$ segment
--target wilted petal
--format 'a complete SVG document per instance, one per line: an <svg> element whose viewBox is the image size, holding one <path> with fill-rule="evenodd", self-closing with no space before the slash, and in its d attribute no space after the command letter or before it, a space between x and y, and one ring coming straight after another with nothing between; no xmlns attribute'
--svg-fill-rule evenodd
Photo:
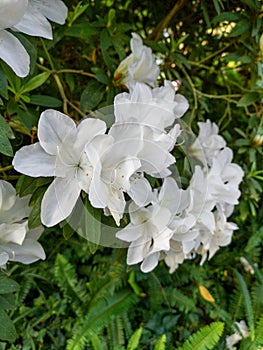
<svg viewBox="0 0 263 350"><path fill-rule="evenodd" d="M29 56L27 52L23 46L17 38L8 32L4 30L0 30L0 58L9 65L16 74L20 77L24 77L28 75L30 68L29 63L30 65L30 60Z"/></svg>

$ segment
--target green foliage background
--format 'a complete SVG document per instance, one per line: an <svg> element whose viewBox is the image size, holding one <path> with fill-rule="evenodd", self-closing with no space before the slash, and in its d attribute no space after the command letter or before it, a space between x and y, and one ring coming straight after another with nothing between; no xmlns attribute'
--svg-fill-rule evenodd
<svg viewBox="0 0 263 350"><path fill-rule="evenodd" d="M31 228L40 225L39 212L42 195L51 179L33 179L17 174L12 168L12 155L20 147L37 141L36 130L39 114L47 108L59 109L78 121L91 111L112 104L115 94L125 91L114 77L114 72L120 62L129 52L130 32L140 33L145 42L162 61L160 83L165 79L178 80L182 83L180 91L189 101L191 107L183 119L197 132L197 122L209 118L219 125L220 131L234 152L236 161L245 172L240 203L232 218L241 228L235 232L231 245L220 250L210 261L200 268L198 259L186 262L171 276L163 262L151 273L143 275L138 266L127 267L125 262L126 250L97 247L72 232L66 224L47 229L40 240L47 254L47 260L28 266L12 264L0 276L0 349L41 349L45 350L124 349L181 349L226 349L225 337L234 332L234 322L245 319L251 335L239 343L239 349L259 350L263 345L263 289L262 240L263 236L262 191L263 172L262 167L263 124L262 111L263 83L263 46L262 31L263 3L257 0L169 1L94 0L90 1L65 1L69 9L68 21L64 26L54 26L54 41L43 40L17 34L31 55L31 74L24 79L17 78L3 62L0 66L0 145L1 158L0 177L17 185L19 195L32 194L31 204L33 208L29 221ZM241 264L240 257L245 257L254 270L253 274ZM163 35L165 29L169 36Z"/></svg>

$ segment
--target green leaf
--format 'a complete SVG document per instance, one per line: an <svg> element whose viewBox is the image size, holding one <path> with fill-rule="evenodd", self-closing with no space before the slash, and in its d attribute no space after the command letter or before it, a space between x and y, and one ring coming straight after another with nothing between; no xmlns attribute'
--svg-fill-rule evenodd
<svg viewBox="0 0 263 350"><path fill-rule="evenodd" d="M238 107L243 107L248 106L259 100L259 94L256 92L252 92L248 93L244 94L245 95L241 97L237 104Z"/></svg>
<svg viewBox="0 0 263 350"><path fill-rule="evenodd" d="M19 92L22 94L29 92L39 87L44 84L49 77L51 73L52 72L43 72L36 76L35 76L25 84L22 86Z"/></svg>
<svg viewBox="0 0 263 350"><path fill-rule="evenodd" d="M57 108L62 106L62 101L56 98L50 96L44 95L32 95L31 94L29 103L34 105L48 107L53 108Z"/></svg>
<svg viewBox="0 0 263 350"><path fill-rule="evenodd" d="M36 191L38 191L38 195L33 207L33 208L29 215L28 221L28 225L30 229L32 229L38 227L42 224L40 216L41 210L41 205L42 199L46 190L46 189L41 187Z"/></svg>
<svg viewBox="0 0 263 350"><path fill-rule="evenodd" d="M16 338L16 331L14 326L8 315L7 315L5 311L0 309L0 339L6 341L14 341Z"/></svg>
<svg viewBox="0 0 263 350"><path fill-rule="evenodd" d="M233 29L229 35L230 37L234 37L242 35L244 33L249 33L250 29L250 24L248 19L242 19L241 21L237 22L236 26Z"/></svg>
<svg viewBox="0 0 263 350"><path fill-rule="evenodd" d="M212 21L212 23L217 23L226 21L229 22L234 22L239 20L242 16L242 15L236 12L225 12L221 13L215 17L214 18Z"/></svg>
<svg viewBox="0 0 263 350"><path fill-rule="evenodd" d="M97 36L100 32L101 30L90 24L86 23L83 23L79 24L75 24L66 31L65 35L79 38L89 42L90 38L90 36L96 35Z"/></svg>
<svg viewBox="0 0 263 350"><path fill-rule="evenodd" d="M12 157L13 155L13 151L12 146L8 138L5 134L1 132L1 126L0 128L0 153L1 153L8 156Z"/></svg>
<svg viewBox="0 0 263 350"><path fill-rule="evenodd" d="M12 293L18 290L19 289L19 285L13 280L5 276L0 276L0 294L5 294Z"/></svg>
<svg viewBox="0 0 263 350"><path fill-rule="evenodd" d="M86 200L85 206L83 211L82 214L83 224L77 232L88 241L88 246L91 253L94 254L96 251L100 242L101 234L101 213L100 209L95 208L90 204L88 200Z"/></svg>
<svg viewBox="0 0 263 350"><path fill-rule="evenodd" d="M104 84L107 85L110 83L110 79L109 78L103 69L95 67L91 69L92 72L96 74L95 79Z"/></svg>
<svg viewBox="0 0 263 350"><path fill-rule="evenodd" d="M0 113L0 133L4 133L6 137L7 136L10 139L14 139L15 137L12 130L6 121L2 116Z"/></svg>
<svg viewBox="0 0 263 350"><path fill-rule="evenodd" d="M218 342L223 332L224 327L224 323L222 322L214 322L211 324L203 327L197 332L190 336L190 338L184 343L182 347L181 347L176 350L202 350L213 349L214 347Z"/></svg>
<svg viewBox="0 0 263 350"><path fill-rule="evenodd" d="M1 68L0 66L0 94L6 99L8 99L8 84L6 76L4 72Z"/></svg>
<svg viewBox="0 0 263 350"><path fill-rule="evenodd" d="M13 293L7 293L9 294L4 294L0 295L0 309L11 309L15 307L15 297Z"/></svg>
<svg viewBox="0 0 263 350"><path fill-rule="evenodd" d="M84 113L88 113L98 105L104 96L105 90L104 86L94 80L90 80L92 81L89 81L86 87L81 96L80 101L80 108Z"/></svg>

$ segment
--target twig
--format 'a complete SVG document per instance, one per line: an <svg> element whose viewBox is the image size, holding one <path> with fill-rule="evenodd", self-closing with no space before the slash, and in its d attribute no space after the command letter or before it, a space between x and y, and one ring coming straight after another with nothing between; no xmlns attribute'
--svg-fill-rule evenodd
<svg viewBox="0 0 263 350"><path fill-rule="evenodd" d="M156 27L153 31L148 37L149 41L150 40L158 41L162 32L164 28L166 28L169 23L171 20L175 15L187 2L187 0L180 0L176 2L176 3L169 13L166 16Z"/></svg>

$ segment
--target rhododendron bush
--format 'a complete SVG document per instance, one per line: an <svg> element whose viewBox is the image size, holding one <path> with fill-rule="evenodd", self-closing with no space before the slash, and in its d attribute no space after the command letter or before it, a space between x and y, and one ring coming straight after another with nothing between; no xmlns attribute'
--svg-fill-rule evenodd
<svg viewBox="0 0 263 350"><path fill-rule="evenodd" d="M162 2L137 4L127 1L78 2L29 0L25 1L5 0L0 5L0 150L1 154L0 175L0 349L47 349L212 349L258 348L263 345L262 262L262 214L260 205L263 179L262 66L261 6L257 0L238 6L224 1Z"/></svg>

